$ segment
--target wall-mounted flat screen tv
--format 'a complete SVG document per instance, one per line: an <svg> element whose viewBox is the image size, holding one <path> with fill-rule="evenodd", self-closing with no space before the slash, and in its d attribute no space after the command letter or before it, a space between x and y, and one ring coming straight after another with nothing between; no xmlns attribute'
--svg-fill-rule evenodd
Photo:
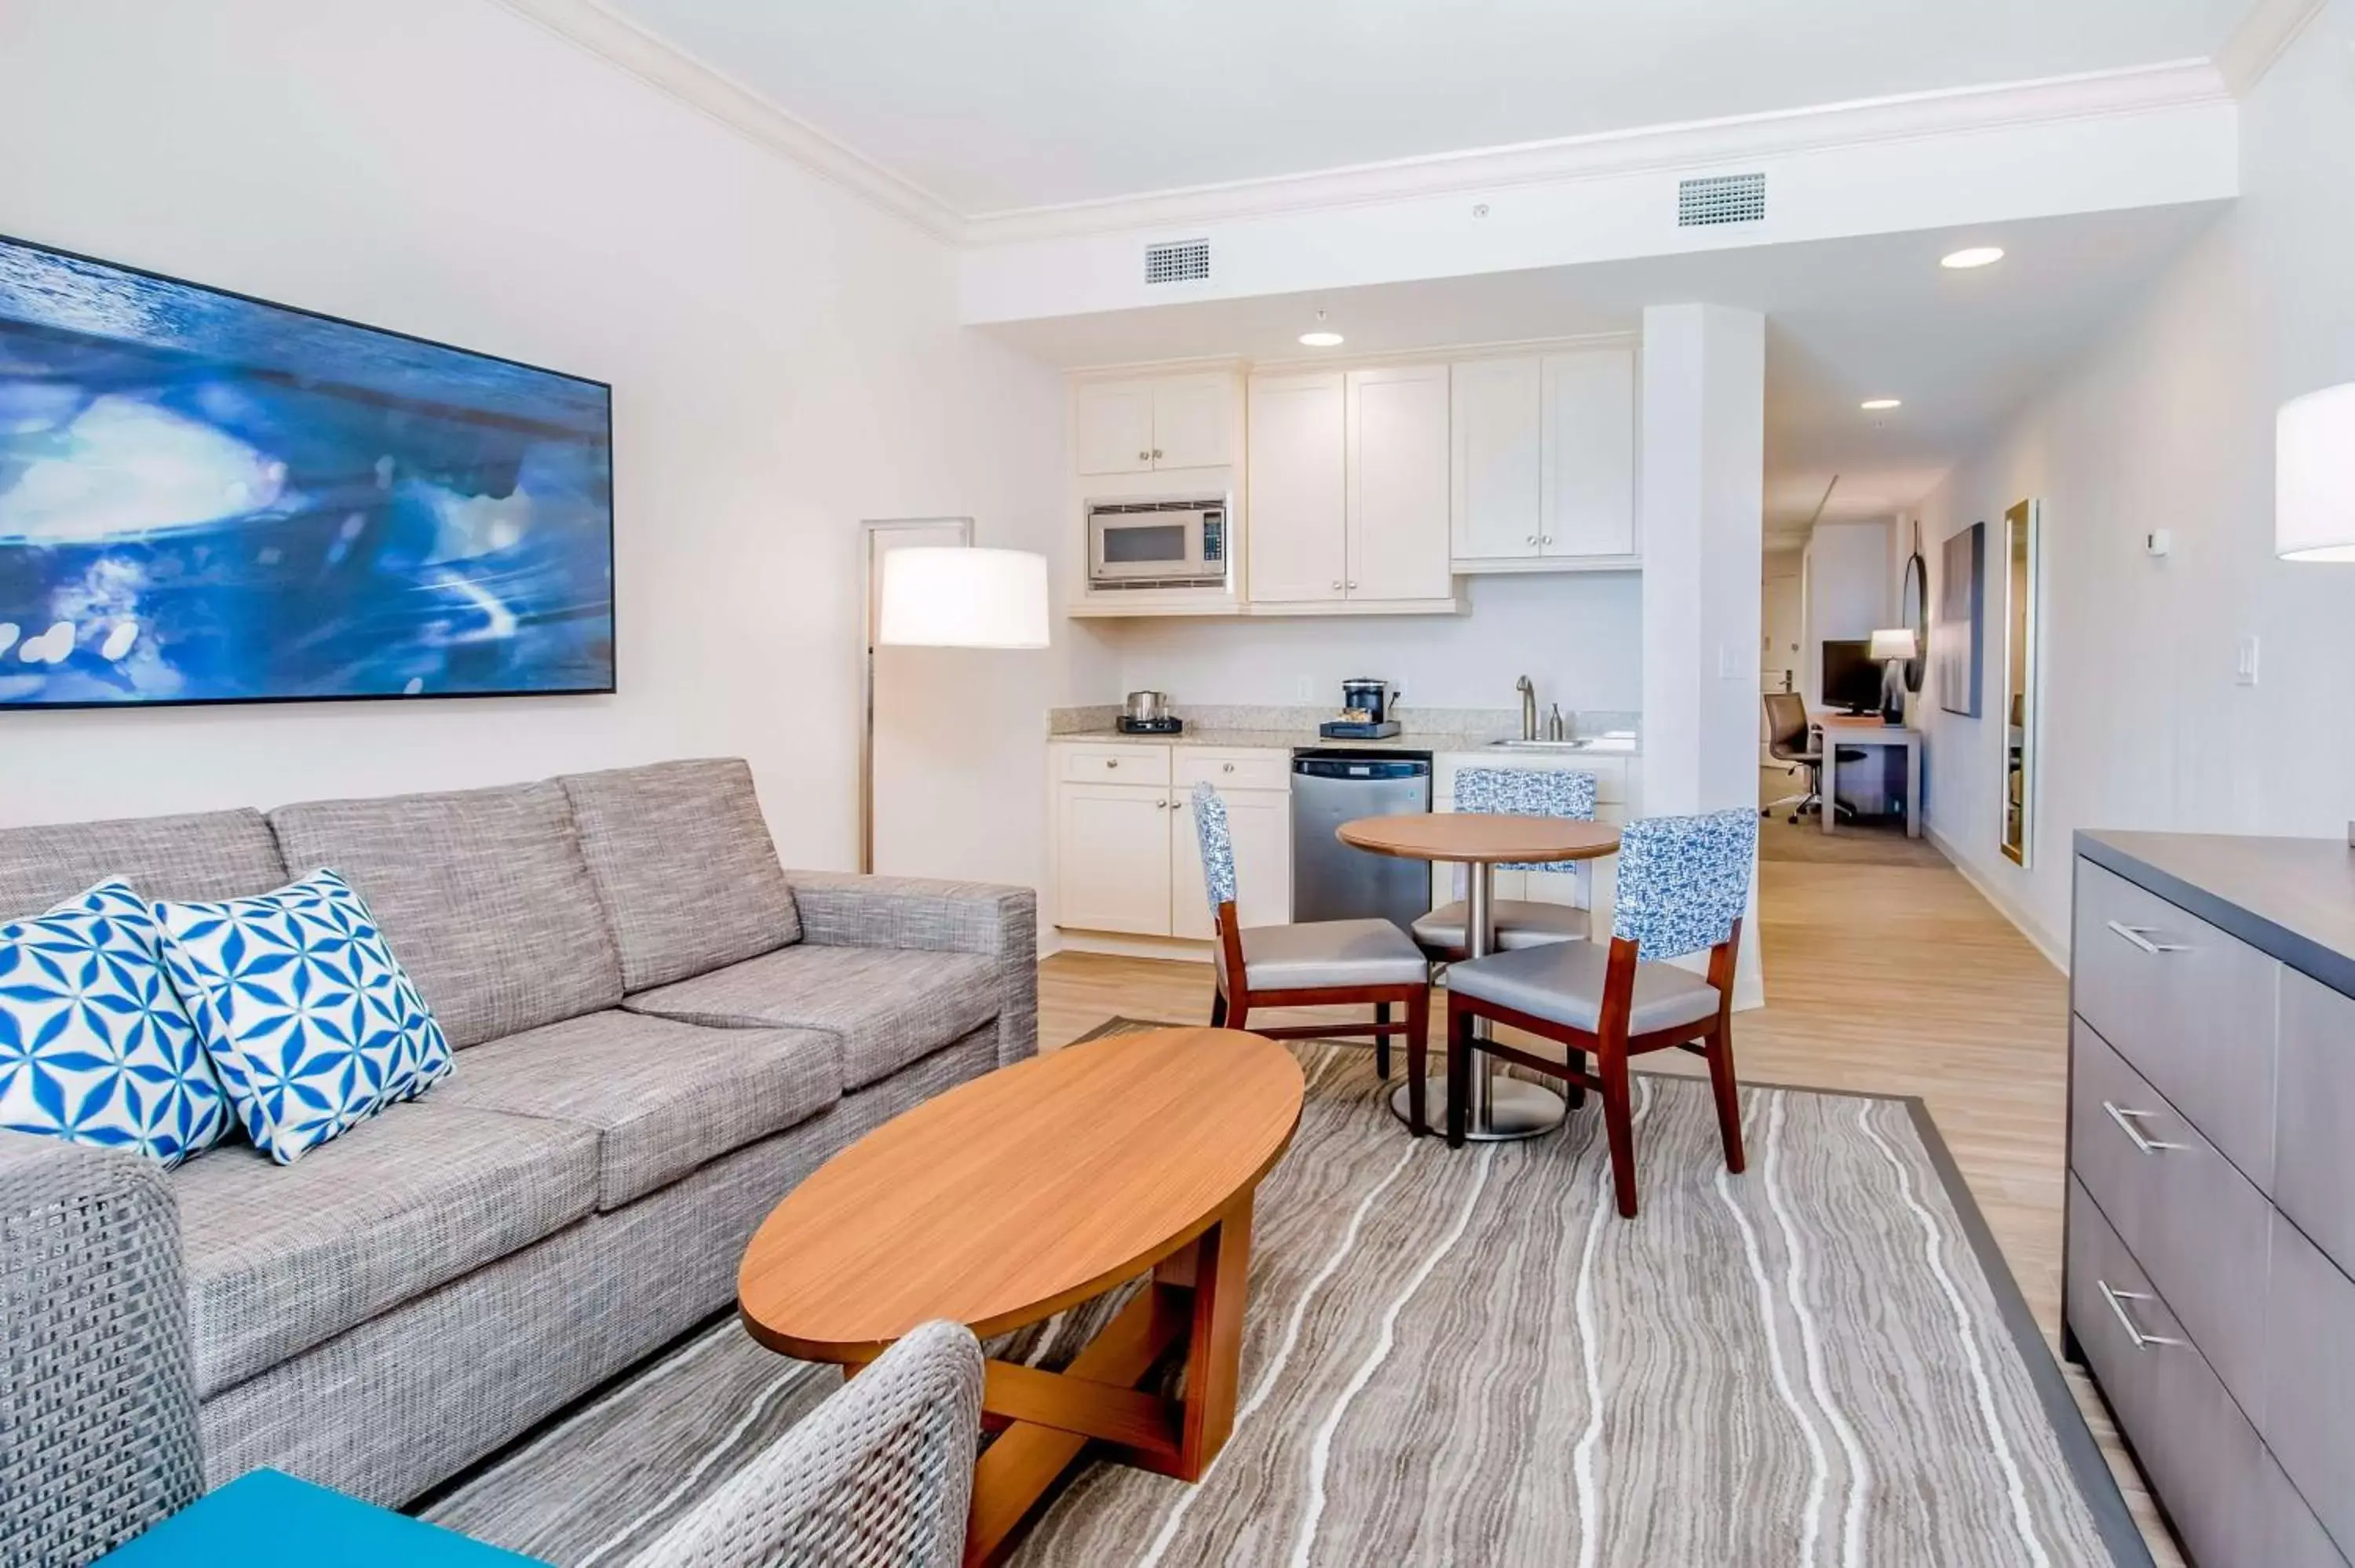
<svg viewBox="0 0 2355 1568"><path fill-rule="evenodd" d="M610 389L606 385L0 238L0 708L612 692L615 686Z"/></svg>

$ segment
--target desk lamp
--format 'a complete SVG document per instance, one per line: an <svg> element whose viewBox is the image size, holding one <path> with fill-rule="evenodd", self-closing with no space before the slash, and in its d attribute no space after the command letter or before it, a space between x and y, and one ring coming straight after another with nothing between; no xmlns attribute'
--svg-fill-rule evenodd
<svg viewBox="0 0 2355 1568"><path fill-rule="evenodd" d="M1870 640L1869 657L1884 662L1881 712L1884 724L1901 727L1905 720L1903 708L1905 694L1903 666L1920 653L1916 639L1911 628L1874 630Z"/></svg>

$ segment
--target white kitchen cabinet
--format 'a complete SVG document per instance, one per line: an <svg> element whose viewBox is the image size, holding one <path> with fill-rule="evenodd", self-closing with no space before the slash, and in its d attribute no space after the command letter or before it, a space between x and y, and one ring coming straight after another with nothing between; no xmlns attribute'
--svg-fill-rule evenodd
<svg viewBox="0 0 2355 1568"><path fill-rule="evenodd" d="M1167 787L1065 782L1057 788L1058 923L1089 929L1145 935L1167 935L1171 927L1170 792Z"/></svg>
<svg viewBox="0 0 2355 1568"><path fill-rule="evenodd" d="M1346 593L1348 517L1348 402L1344 375L1334 372L1252 377L1247 409L1249 528L1247 597L1253 603L1314 603L1342 600Z"/></svg>
<svg viewBox="0 0 2355 1568"><path fill-rule="evenodd" d="M1636 397L1634 352L1630 349L1605 349L1546 355L1542 362L1544 401L1542 555L1574 559L1627 556L1636 553Z"/></svg>
<svg viewBox="0 0 2355 1568"><path fill-rule="evenodd" d="M1635 355L1631 348L1602 348L1546 355L1462 361L1452 367L1451 542L1455 571L1560 570L1632 566L1636 553Z"/></svg>
<svg viewBox="0 0 2355 1568"><path fill-rule="evenodd" d="M1352 600L1445 599L1452 588L1449 543L1450 398L1448 366L1432 364L1352 371L1347 376L1348 479L1346 596Z"/></svg>
<svg viewBox="0 0 2355 1568"><path fill-rule="evenodd" d="M1166 469L1216 467L1232 462L1230 434L1232 378L1225 374L1206 373L1161 378L1079 384L1074 393L1074 445L1076 471L1083 475L1130 473Z"/></svg>

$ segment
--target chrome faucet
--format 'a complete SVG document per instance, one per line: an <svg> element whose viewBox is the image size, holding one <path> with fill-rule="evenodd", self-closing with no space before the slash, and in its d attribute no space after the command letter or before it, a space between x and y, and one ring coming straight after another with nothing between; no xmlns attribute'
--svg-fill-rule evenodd
<svg viewBox="0 0 2355 1568"><path fill-rule="evenodd" d="M1534 687L1529 676L1523 674L1517 679L1516 688L1521 697L1521 739L1535 740L1539 738L1538 726L1538 711Z"/></svg>

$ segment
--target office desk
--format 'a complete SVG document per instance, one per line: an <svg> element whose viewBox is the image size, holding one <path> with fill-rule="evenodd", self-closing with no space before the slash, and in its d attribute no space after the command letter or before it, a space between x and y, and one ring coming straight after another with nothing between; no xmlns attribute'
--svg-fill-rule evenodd
<svg viewBox="0 0 2355 1568"><path fill-rule="evenodd" d="M1911 726L1892 726L1873 716L1859 717L1820 713L1812 719L1822 734L1822 797L1827 805L1820 814L1824 832L1835 832L1838 749L1840 746L1858 747L1902 747L1906 755L1905 811L1907 834L1911 839L1922 837L1920 809L1923 733Z"/></svg>

